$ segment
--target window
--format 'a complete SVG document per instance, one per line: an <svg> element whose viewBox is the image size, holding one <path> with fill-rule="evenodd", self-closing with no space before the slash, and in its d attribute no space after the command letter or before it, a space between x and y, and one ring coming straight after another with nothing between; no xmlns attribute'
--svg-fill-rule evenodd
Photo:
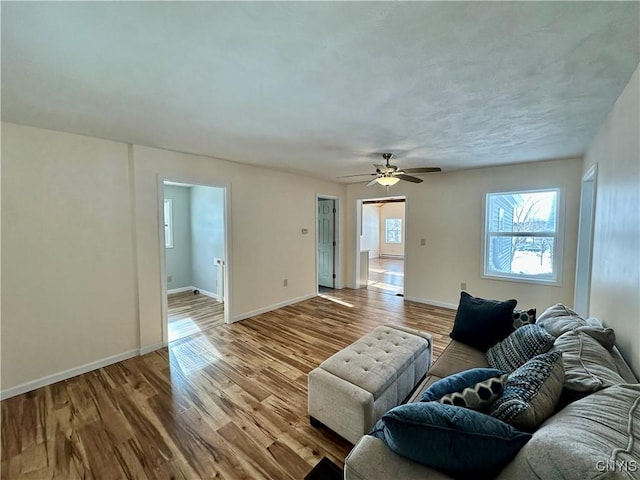
<svg viewBox="0 0 640 480"><path fill-rule="evenodd" d="M561 244L559 232L562 232L558 206L560 193L558 189L497 193L486 194L485 205L484 272L485 277L558 284L560 279L561 255Z"/></svg>
<svg viewBox="0 0 640 480"><path fill-rule="evenodd" d="M164 199L164 228L165 244L165 248L173 248L173 232L172 209L172 199Z"/></svg>
<svg viewBox="0 0 640 480"><path fill-rule="evenodd" d="M402 243L402 218L385 218L385 239L386 243L391 244L398 244Z"/></svg>

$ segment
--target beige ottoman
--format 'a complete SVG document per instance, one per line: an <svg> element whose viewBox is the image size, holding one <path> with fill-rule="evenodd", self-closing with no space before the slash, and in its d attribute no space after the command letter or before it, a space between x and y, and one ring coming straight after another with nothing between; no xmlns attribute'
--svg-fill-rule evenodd
<svg viewBox="0 0 640 480"><path fill-rule="evenodd" d="M427 333L395 325L387 325L378 327L352 344L330 357L308 374L308 411L312 425L323 424L354 444L365 434L369 432L376 421L391 408L401 404L428 370L432 359L432 336Z"/></svg>

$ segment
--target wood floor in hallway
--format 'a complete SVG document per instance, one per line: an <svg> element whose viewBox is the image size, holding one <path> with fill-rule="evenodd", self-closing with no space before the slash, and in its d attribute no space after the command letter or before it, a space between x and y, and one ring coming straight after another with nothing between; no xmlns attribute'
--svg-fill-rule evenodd
<svg viewBox="0 0 640 480"><path fill-rule="evenodd" d="M168 295L168 339L170 342L205 330L214 326L218 326L224 324L224 304L210 297L200 294L194 294L192 290Z"/></svg>
<svg viewBox="0 0 640 480"><path fill-rule="evenodd" d="M434 356L438 356L448 343L455 312L372 291L338 290L233 324L219 324L172 343L165 348L2 401L1 479L202 479L301 480L324 455L341 465L352 446L329 430L310 426L307 414L307 373L328 357L380 324L393 323L430 331L434 336Z"/></svg>
<svg viewBox="0 0 640 480"><path fill-rule="evenodd" d="M369 259L369 268L367 285L366 289L394 295L404 295L404 259L400 258L380 257Z"/></svg>

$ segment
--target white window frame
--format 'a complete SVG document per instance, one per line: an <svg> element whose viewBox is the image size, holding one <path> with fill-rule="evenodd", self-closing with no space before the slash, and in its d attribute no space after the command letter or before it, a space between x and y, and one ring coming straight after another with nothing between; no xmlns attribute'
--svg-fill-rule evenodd
<svg viewBox="0 0 640 480"><path fill-rule="evenodd" d="M164 212L163 216L164 220L164 226L165 248L173 248L173 226L172 199L164 199Z"/></svg>
<svg viewBox="0 0 640 480"><path fill-rule="evenodd" d="M482 249L481 256L481 277L489 279L543 285L562 286L563 257L564 207L564 196L561 187L537 189L485 193L483 207L484 216ZM541 193L544 192L556 192L556 232L492 232L489 228L490 224L489 199L491 195L508 195ZM490 236L519 237L550 237L554 238L552 266L552 275L548 277L515 273L504 273L492 271L488 268L490 249Z"/></svg>
<svg viewBox="0 0 640 480"><path fill-rule="evenodd" d="M403 231L402 218L398 217L390 217L385 219L385 244L403 244ZM389 231L389 220L396 220L400 222L399 231L399 241L390 241L388 235Z"/></svg>

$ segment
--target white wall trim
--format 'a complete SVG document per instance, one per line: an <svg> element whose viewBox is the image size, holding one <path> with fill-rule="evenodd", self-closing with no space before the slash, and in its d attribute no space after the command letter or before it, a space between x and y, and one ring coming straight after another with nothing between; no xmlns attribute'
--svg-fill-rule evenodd
<svg viewBox="0 0 640 480"><path fill-rule="evenodd" d="M459 305L447 303L434 300L420 298L418 297L412 297L404 296L405 300L431 305L439 307L447 308L457 310L458 306Z"/></svg>
<svg viewBox="0 0 640 480"><path fill-rule="evenodd" d="M218 295L215 293L205 290L201 289L197 287L191 287L194 289L199 291L200 293L201 294L206 296L212 298L217 301L221 301Z"/></svg>
<svg viewBox="0 0 640 480"><path fill-rule="evenodd" d="M135 349L80 366L47 376L4 390L0 391L0 400L4 400L8 398L28 392L36 389L42 387L80 375L136 356L139 354L139 350Z"/></svg>
<svg viewBox="0 0 640 480"><path fill-rule="evenodd" d="M188 286L186 287L177 288L175 289L171 289L167 290L167 294L171 294L180 293L192 290L195 288L192 286Z"/></svg>
<svg viewBox="0 0 640 480"><path fill-rule="evenodd" d="M157 350L166 346L168 346L162 343L158 343L154 344L142 347L139 350L139 355L142 356Z"/></svg>
<svg viewBox="0 0 640 480"><path fill-rule="evenodd" d="M262 308L252 311L243 313L233 317L232 319L232 323L246 319L257 315L271 311L303 301L316 297L317 295L316 293L312 293L303 296L291 299L275 304Z"/></svg>

